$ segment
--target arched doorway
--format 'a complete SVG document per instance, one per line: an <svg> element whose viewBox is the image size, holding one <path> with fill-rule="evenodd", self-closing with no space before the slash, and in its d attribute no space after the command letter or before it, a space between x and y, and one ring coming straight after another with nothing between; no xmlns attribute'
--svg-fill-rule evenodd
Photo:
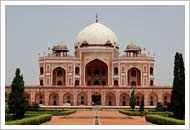
<svg viewBox="0 0 190 130"><path fill-rule="evenodd" d="M53 85L57 85L60 86L65 85L66 75L64 74L66 74L64 69L60 67L58 67L54 69L53 72Z"/></svg>
<svg viewBox="0 0 190 130"><path fill-rule="evenodd" d="M92 95L92 105L101 105L102 104L101 101L101 95L98 93L96 93Z"/></svg>
<svg viewBox="0 0 190 130"><path fill-rule="evenodd" d="M44 96L45 98L44 94L43 94L40 92L36 94L35 97L35 103L42 104L46 103L45 102L45 100Z"/></svg>
<svg viewBox="0 0 190 130"><path fill-rule="evenodd" d="M31 102L31 94L26 92L25 93L25 98L27 103L30 104Z"/></svg>
<svg viewBox="0 0 190 130"><path fill-rule="evenodd" d="M157 104L158 97L155 93L151 93L149 96L149 105L152 106L156 106Z"/></svg>
<svg viewBox="0 0 190 130"><path fill-rule="evenodd" d="M136 101L136 105L139 106L140 106L141 99L143 95L143 94L138 92L138 93L135 94Z"/></svg>
<svg viewBox="0 0 190 130"><path fill-rule="evenodd" d="M106 105L109 106L115 106L116 104L116 98L114 94L110 92L110 94L109 92L106 96Z"/></svg>
<svg viewBox="0 0 190 130"><path fill-rule="evenodd" d="M72 105L73 105L73 95L70 93L68 92L64 94L63 97L63 103L65 104L66 103Z"/></svg>
<svg viewBox="0 0 190 130"><path fill-rule="evenodd" d="M90 85L94 85L98 86L100 85L104 85L104 86L108 84L108 66L103 62L97 59L96 59L92 61L87 64L85 68L85 80L86 84L90 86Z"/></svg>
<svg viewBox="0 0 190 130"><path fill-rule="evenodd" d="M141 83L141 74L140 70L134 67L128 70L128 85L131 86L135 86L139 85L140 87Z"/></svg>
<svg viewBox="0 0 190 130"><path fill-rule="evenodd" d="M51 93L49 97L49 104L51 105L55 105L53 106L59 105L59 95L56 93Z"/></svg>
<svg viewBox="0 0 190 130"><path fill-rule="evenodd" d="M163 105L166 105L171 102L171 95L168 93L164 93L163 96Z"/></svg>
<svg viewBox="0 0 190 130"><path fill-rule="evenodd" d="M122 93L120 96L120 106L129 106L130 96L126 93Z"/></svg>
<svg viewBox="0 0 190 130"><path fill-rule="evenodd" d="M87 105L87 94L86 94L82 92L83 93L78 94L77 99L77 104L80 105Z"/></svg>

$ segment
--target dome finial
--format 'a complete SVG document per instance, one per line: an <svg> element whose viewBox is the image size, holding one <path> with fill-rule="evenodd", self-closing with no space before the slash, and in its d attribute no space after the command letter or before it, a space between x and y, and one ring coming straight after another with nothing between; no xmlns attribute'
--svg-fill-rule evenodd
<svg viewBox="0 0 190 130"><path fill-rule="evenodd" d="M96 23L98 23L98 14L96 12Z"/></svg>

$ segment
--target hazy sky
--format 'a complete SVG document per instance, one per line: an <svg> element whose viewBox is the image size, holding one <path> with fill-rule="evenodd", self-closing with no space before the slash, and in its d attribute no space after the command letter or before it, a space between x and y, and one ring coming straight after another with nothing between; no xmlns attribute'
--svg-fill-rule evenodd
<svg viewBox="0 0 190 130"><path fill-rule="evenodd" d="M120 54L124 54L124 50L128 43L132 41L143 48L145 48L153 55L155 52L155 81L156 85L172 85L173 79L174 56L177 51L183 53L184 58L185 35L184 20L184 6L6 6L6 51L5 49L6 66L5 70L6 76L6 84L10 84L14 75L16 68L20 67L22 73L23 73L25 84L39 84L38 52L42 54L41 55L49 49L47 48L65 41L70 49L70 54L73 54L74 50L74 40L81 29L95 22L95 15L98 13L100 23L104 24L112 30L118 36L120 47Z"/></svg>

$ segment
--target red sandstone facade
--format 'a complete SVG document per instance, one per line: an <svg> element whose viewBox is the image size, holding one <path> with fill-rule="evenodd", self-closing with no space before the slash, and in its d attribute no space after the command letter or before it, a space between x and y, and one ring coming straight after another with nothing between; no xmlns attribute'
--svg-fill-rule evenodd
<svg viewBox="0 0 190 130"><path fill-rule="evenodd" d="M67 46L65 44L53 46L52 51L47 54L47 55L39 57L39 65L40 73L39 77L40 85L34 86L25 86L27 98L30 103L34 102L48 106L78 106L82 105L87 106L95 105L108 106L129 106L130 94L134 89L137 102L137 106L140 104L141 96L144 95L145 102L145 106L156 106L158 101L166 105L170 101L170 97L172 88L169 86L156 86L154 83L154 57L147 55L145 50L131 43L122 51L126 52L122 55L119 54L119 45L117 37L110 29L96 21L97 22L83 29L78 35L75 42L75 55L69 55ZM10 93L10 86L6 86L6 91Z"/></svg>

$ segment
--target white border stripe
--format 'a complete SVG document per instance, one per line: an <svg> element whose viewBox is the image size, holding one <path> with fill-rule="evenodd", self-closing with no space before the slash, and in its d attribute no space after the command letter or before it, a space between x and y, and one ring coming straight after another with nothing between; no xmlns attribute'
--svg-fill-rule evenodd
<svg viewBox="0 0 190 130"><path fill-rule="evenodd" d="M1 4L1 125L2 127L5 123L5 100L2 99L5 99L5 5L3 4ZM3 115L2 113L3 111Z"/></svg>
<svg viewBox="0 0 190 130"><path fill-rule="evenodd" d="M188 3L187 1L3 1L1 2L5 4L6 5L127 5L125 4L130 5L184 5Z"/></svg>
<svg viewBox="0 0 190 130"><path fill-rule="evenodd" d="M189 4L186 4L185 7L185 61L184 59L185 67L185 124L189 124L189 114L190 116L189 111L189 71L190 73L189 68Z"/></svg>

